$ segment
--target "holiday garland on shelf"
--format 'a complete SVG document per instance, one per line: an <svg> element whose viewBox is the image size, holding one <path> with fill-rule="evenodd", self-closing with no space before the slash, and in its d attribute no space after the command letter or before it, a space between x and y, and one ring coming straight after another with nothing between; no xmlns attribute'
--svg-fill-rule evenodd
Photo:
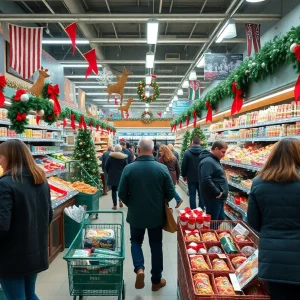
<svg viewBox="0 0 300 300"><path fill-rule="evenodd" d="M170 123L172 130L176 130L176 126L183 122L185 122L187 117L189 118L193 117L195 119L201 115L201 111L215 107L217 103L226 98L234 97L232 109L232 114L238 112L241 108L243 104L242 101L246 94L250 83L263 81L267 77L273 74L281 66L285 64L292 64L298 74L300 74L300 62L290 48L294 44L300 44L300 26L296 27L293 27L288 33L281 37L275 37L272 42L266 43L259 52L255 53L254 58L248 58L225 80L205 95L205 96L194 102L192 106L176 118ZM196 125L194 122L194 128Z"/></svg>
<svg viewBox="0 0 300 300"><path fill-rule="evenodd" d="M141 116L141 121L146 124L151 124L149 123L153 122L154 118L154 116L152 112L150 111L144 111Z"/></svg>
<svg viewBox="0 0 300 300"><path fill-rule="evenodd" d="M181 166L185 151L187 150L190 145L190 139L191 135L188 129L185 133L184 138L183 136L183 141L180 154L179 161L179 165Z"/></svg>
<svg viewBox="0 0 300 300"><path fill-rule="evenodd" d="M137 88L137 94L139 98L142 102L151 103L157 99L160 95L160 89L155 79L153 79L152 78L151 83L149 86L153 88L153 94L148 97L146 95L145 89L147 86L145 80L146 79L144 79L140 81Z"/></svg>
<svg viewBox="0 0 300 300"><path fill-rule="evenodd" d="M118 115L118 117L107 118L107 121L134 121L141 120L141 116L140 118L136 117L130 117L124 120L125 119L121 119ZM154 116L153 121L170 121L174 119L172 118L162 118L164 117L160 118L161 117L157 118L155 117Z"/></svg>
<svg viewBox="0 0 300 300"><path fill-rule="evenodd" d="M199 137L201 141L201 147L205 149L207 148L207 140L205 135L202 129L198 127L194 128L190 136L190 142L191 144L194 137Z"/></svg>

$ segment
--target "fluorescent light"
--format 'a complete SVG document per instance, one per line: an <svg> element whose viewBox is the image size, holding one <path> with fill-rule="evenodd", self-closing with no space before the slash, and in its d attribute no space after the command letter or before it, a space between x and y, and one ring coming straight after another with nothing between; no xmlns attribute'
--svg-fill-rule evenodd
<svg viewBox="0 0 300 300"><path fill-rule="evenodd" d="M65 68L87 68L88 66L88 64L60 64ZM98 64L98 67L100 68L103 66L100 64Z"/></svg>
<svg viewBox="0 0 300 300"><path fill-rule="evenodd" d="M147 104L146 102L145 107L148 108L149 106L148 102Z"/></svg>
<svg viewBox="0 0 300 300"><path fill-rule="evenodd" d="M264 0L246 0L246 2L252 3L256 3L266 1Z"/></svg>
<svg viewBox="0 0 300 300"><path fill-rule="evenodd" d="M149 110L149 108L145 108L145 111L148 112Z"/></svg>
<svg viewBox="0 0 300 300"><path fill-rule="evenodd" d="M187 80L185 80L182 85L182 88L188 88L189 86L189 81Z"/></svg>
<svg viewBox="0 0 300 300"><path fill-rule="evenodd" d="M189 76L189 80L197 80L197 75L195 70L191 71L191 72Z"/></svg>
<svg viewBox="0 0 300 300"><path fill-rule="evenodd" d="M72 43L70 39L43 39L42 42L42 44L60 44L58 45L66 44L71 45ZM77 45L82 44L80 45L85 44L89 44L89 40L83 39L76 39L76 43Z"/></svg>
<svg viewBox="0 0 300 300"><path fill-rule="evenodd" d="M197 63L197 68L203 68L205 64L205 57L203 54L202 56L198 64Z"/></svg>
<svg viewBox="0 0 300 300"><path fill-rule="evenodd" d="M98 102L107 102L107 99L94 99L91 101Z"/></svg>
<svg viewBox="0 0 300 300"><path fill-rule="evenodd" d="M146 84L148 85L152 84L151 83L152 78L151 75L146 75L145 80Z"/></svg>
<svg viewBox="0 0 300 300"><path fill-rule="evenodd" d="M154 53L152 52L148 52L146 55L146 68L153 68L154 64Z"/></svg>
<svg viewBox="0 0 300 300"><path fill-rule="evenodd" d="M178 96L176 95L173 97L173 101L177 101L178 100Z"/></svg>
<svg viewBox="0 0 300 300"><path fill-rule="evenodd" d="M165 114L166 114L166 112L162 113Z"/></svg>
<svg viewBox="0 0 300 300"><path fill-rule="evenodd" d="M159 24L157 20L155 19L149 19L147 23L147 44L156 44L157 42L158 32L158 28Z"/></svg>
<svg viewBox="0 0 300 300"><path fill-rule="evenodd" d="M172 103L171 104L170 102L169 107L172 107Z"/></svg>
<svg viewBox="0 0 300 300"><path fill-rule="evenodd" d="M178 89L177 94L178 95L182 96L183 94L183 89Z"/></svg>
<svg viewBox="0 0 300 300"><path fill-rule="evenodd" d="M169 111L170 110L168 106L166 109L166 111Z"/></svg>
<svg viewBox="0 0 300 300"><path fill-rule="evenodd" d="M224 38L231 39L237 36L236 30L236 26L234 21L235 20L232 19L228 20L219 33L219 34L216 40L216 43L221 43Z"/></svg>

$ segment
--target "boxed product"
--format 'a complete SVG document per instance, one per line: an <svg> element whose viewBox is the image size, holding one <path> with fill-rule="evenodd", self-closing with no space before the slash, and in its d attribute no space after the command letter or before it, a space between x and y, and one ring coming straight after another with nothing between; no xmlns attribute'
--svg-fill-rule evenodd
<svg viewBox="0 0 300 300"><path fill-rule="evenodd" d="M91 228L85 230L84 248L102 248L114 250L115 248L115 234L114 230L110 229L97 229Z"/></svg>

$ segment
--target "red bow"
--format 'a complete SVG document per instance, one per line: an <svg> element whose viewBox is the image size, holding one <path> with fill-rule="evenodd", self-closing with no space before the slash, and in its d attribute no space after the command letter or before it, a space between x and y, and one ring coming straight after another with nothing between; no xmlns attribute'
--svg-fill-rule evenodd
<svg viewBox="0 0 300 300"><path fill-rule="evenodd" d="M64 118L63 123L63 127L66 127L67 123L67 118Z"/></svg>
<svg viewBox="0 0 300 300"><path fill-rule="evenodd" d="M26 120L26 115L27 117L26 113L22 113L18 112L16 118L17 121L21 121Z"/></svg>
<svg viewBox="0 0 300 300"><path fill-rule="evenodd" d="M237 113L242 109L243 103L243 96L242 98L243 91L240 89L238 89L237 84L236 82L233 82L232 87L232 91L234 95L234 98L231 109L231 116L236 113Z"/></svg>
<svg viewBox="0 0 300 300"><path fill-rule="evenodd" d="M212 122L212 107L209 101L206 102L207 111L206 122Z"/></svg>
<svg viewBox="0 0 300 300"><path fill-rule="evenodd" d="M98 123L96 126L96 131L100 131L99 130L100 125Z"/></svg>
<svg viewBox="0 0 300 300"><path fill-rule="evenodd" d="M81 130L82 126L86 131L87 127L87 126L83 115L81 115L79 123L79 127Z"/></svg>
<svg viewBox="0 0 300 300"><path fill-rule="evenodd" d="M299 74L298 79L295 86L294 93L295 99L296 105L300 96L300 76ZM300 61L300 45L299 45L295 47L295 54L298 61Z"/></svg>
<svg viewBox="0 0 300 300"><path fill-rule="evenodd" d="M91 132L93 127L93 123L94 122L90 121L89 125L90 127Z"/></svg>
<svg viewBox="0 0 300 300"><path fill-rule="evenodd" d="M41 119L41 117L37 115L36 118L36 122L38 126Z"/></svg>
<svg viewBox="0 0 300 300"><path fill-rule="evenodd" d="M49 84L48 86L48 90L47 92L49 96L49 99L52 99L54 102L53 111L56 116L57 117L58 117L61 111L61 107L57 97L60 91L59 90L59 86L57 84L54 86L53 86Z"/></svg>
<svg viewBox="0 0 300 300"><path fill-rule="evenodd" d="M71 114L71 127L74 131L76 128L75 119L75 115L73 114Z"/></svg>
<svg viewBox="0 0 300 300"><path fill-rule="evenodd" d="M20 101L21 100L21 96L27 93L26 90L22 89L18 89L20 90L17 90L16 95L14 97L15 102L16 101Z"/></svg>
<svg viewBox="0 0 300 300"><path fill-rule="evenodd" d="M193 115L194 119L193 124L194 129L196 127L197 119L197 112L198 111L194 110Z"/></svg>
<svg viewBox="0 0 300 300"><path fill-rule="evenodd" d="M179 128L182 129L182 121L180 121Z"/></svg>
<svg viewBox="0 0 300 300"><path fill-rule="evenodd" d="M6 79L4 75L2 76L0 76L0 107L3 106L4 102L5 102L5 98L3 92L3 90L6 85Z"/></svg>
<svg viewBox="0 0 300 300"><path fill-rule="evenodd" d="M190 116L186 115L186 125L188 128L189 124L189 117Z"/></svg>

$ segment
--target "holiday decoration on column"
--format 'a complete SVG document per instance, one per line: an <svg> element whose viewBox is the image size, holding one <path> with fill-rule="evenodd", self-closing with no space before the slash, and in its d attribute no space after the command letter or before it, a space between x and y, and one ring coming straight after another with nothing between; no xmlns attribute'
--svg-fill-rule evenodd
<svg viewBox="0 0 300 300"><path fill-rule="evenodd" d="M53 111L56 116L57 117L58 117L61 111L61 107L58 99L60 90L59 91L59 87L57 84L53 86L50 84L46 84L44 87L44 95L48 95L49 99L50 99L54 101L53 106Z"/></svg>
<svg viewBox="0 0 300 300"><path fill-rule="evenodd" d="M100 175L97 157L91 131L83 129L79 129L77 135L73 159L80 161L82 166L93 179L98 185L100 181ZM90 184L88 176L82 173L82 179L85 183Z"/></svg>
<svg viewBox="0 0 300 300"><path fill-rule="evenodd" d="M250 56L252 52L252 43L254 47L254 50L256 53L260 51L261 46L260 37L261 39L260 28L260 24L256 24L246 23L245 25L247 41L247 52L248 56Z"/></svg>
<svg viewBox="0 0 300 300"><path fill-rule="evenodd" d="M150 111L144 111L141 116L141 121L146 124L148 124L152 123L153 119L154 121L154 116L152 112Z"/></svg>
<svg viewBox="0 0 300 300"><path fill-rule="evenodd" d="M103 91L106 91L108 94L108 102L109 104L110 96L113 94L119 94L121 98L121 103L120 103L122 106L123 100L124 88L127 81L128 76L132 74L132 73L127 71L125 67L124 68L121 77L119 73L116 73L117 82L116 84L107 86L107 88Z"/></svg>
<svg viewBox="0 0 300 300"><path fill-rule="evenodd" d="M181 150L179 160L180 167L181 166L185 151L187 150L190 145L190 135L191 135L189 131L187 130L183 138L183 141Z"/></svg>
<svg viewBox="0 0 300 300"><path fill-rule="evenodd" d="M201 142L201 147L205 149L207 148L207 140L205 135L203 131L200 127L195 127L197 128L194 128L191 134L190 139L190 143L191 143L193 138L197 136L198 137L200 138Z"/></svg>
<svg viewBox="0 0 300 300"><path fill-rule="evenodd" d="M95 74L98 75L98 70L97 59L95 49L93 49L84 54L85 59L86 59L89 64L89 65L86 71L86 80L89 75L90 75L93 70Z"/></svg>
<svg viewBox="0 0 300 300"><path fill-rule="evenodd" d="M4 95L3 90L6 85L6 79L4 75L3 75L1 76L0 77L0 107L2 107L5 101L5 99Z"/></svg>
<svg viewBox="0 0 300 300"><path fill-rule="evenodd" d="M207 101L206 104L207 109L206 122L212 122L212 107L209 101Z"/></svg>
<svg viewBox="0 0 300 300"><path fill-rule="evenodd" d="M24 78L29 79L36 71L40 69L41 65L42 43L43 31L43 27L23 27L15 25L10 24L8 25L9 31L10 51L10 55L9 66L12 68Z"/></svg>
<svg viewBox="0 0 300 300"><path fill-rule="evenodd" d="M41 69L39 71L39 76L35 83L33 84L31 88L28 89L28 92L36 96L36 97L40 97L43 95L43 91L45 83L45 79L51 76L48 73L47 75L48 69L43 70L45 69L42 66Z"/></svg>
<svg viewBox="0 0 300 300"><path fill-rule="evenodd" d="M65 28L65 30L70 38L71 42L72 42L72 46L73 50L72 51L72 55L74 56L76 49L76 30L77 28L76 23L73 23L71 24Z"/></svg>
<svg viewBox="0 0 300 300"><path fill-rule="evenodd" d="M189 84L188 97L189 100L195 100L200 98L200 80L189 80Z"/></svg>
<svg viewBox="0 0 300 300"><path fill-rule="evenodd" d="M129 98L126 105L124 106L122 106L122 105L118 107L118 109L121 113L122 119L124 119L124 111L126 114L127 119L129 115L128 111L130 107L132 102L133 102L133 98Z"/></svg>
<svg viewBox="0 0 300 300"><path fill-rule="evenodd" d="M234 95L234 98L231 109L231 116L238 112L242 109L243 103L243 91L237 87L237 84L235 80L232 85L232 91Z"/></svg>
<svg viewBox="0 0 300 300"><path fill-rule="evenodd" d="M157 115L160 117L162 117L162 112L157 112Z"/></svg>
<svg viewBox="0 0 300 300"><path fill-rule="evenodd" d="M142 102L151 103L156 100L160 97L160 90L159 86L154 78L152 78L150 85L147 85L145 79L141 80L138 85L137 89L137 93L138 97ZM149 94L147 96L147 92L146 89L149 88L150 90L150 86L153 90L153 92L148 91Z"/></svg>
<svg viewBox="0 0 300 300"><path fill-rule="evenodd" d="M290 48L291 53L294 53L298 62L300 62L300 45L293 43ZM294 92L295 99L296 105L298 101L300 96L300 76L299 74L295 87Z"/></svg>

